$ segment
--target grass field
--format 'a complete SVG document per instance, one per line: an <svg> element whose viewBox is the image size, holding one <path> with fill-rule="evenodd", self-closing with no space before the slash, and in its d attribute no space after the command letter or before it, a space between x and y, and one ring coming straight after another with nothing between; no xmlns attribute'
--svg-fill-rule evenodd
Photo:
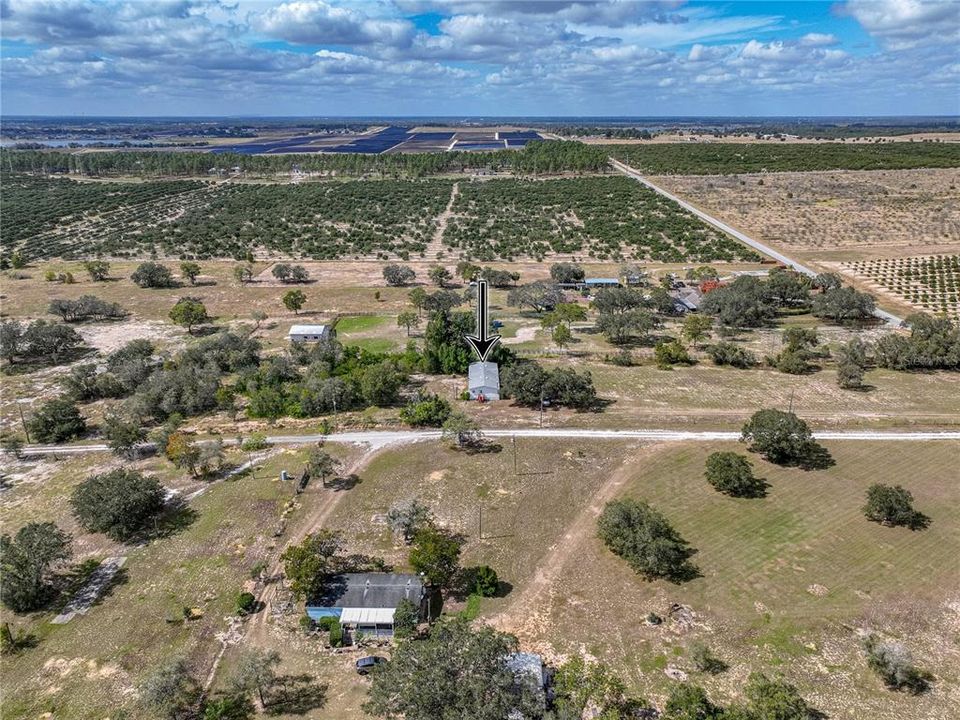
<svg viewBox="0 0 960 720"><path fill-rule="evenodd" d="M699 552L693 557L703 576L684 585L643 581L591 534L575 545L533 614L505 615L532 645L552 653L582 652L610 661L643 693L662 700L672 681L661 672L669 664L692 673L686 653L692 640L703 639L731 664L731 671L715 678L693 673L717 698L735 698L749 670L762 668L782 672L831 718L951 718L960 696L960 665L952 638L959 621L957 606L960 569L954 559L960 550L960 489L943 474L956 454L956 443L883 446L853 442L828 445L837 465L825 471L786 470L752 458L758 475L771 483L766 499L738 501L715 492L702 477L704 459L711 450L738 449L737 445L662 445L651 448L632 465L622 495L646 500L661 511ZM901 639L938 678L931 694L918 698L888 692L867 669L859 652L855 630L869 628ZM928 531L885 528L865 520L860 510L866 488L873 482L903 483L914 495L916 505L933 519ZM669 619L657 628L643 623L649 611L667 618L672 603L684 604L693 612L691 626Z"/></svg>
<svg viewBox="0 0 960 720"><path fill-rule="evenodd" d="M960 549L960 490L943 474L956 450L956 443L891 444L837 441L828 445L837 465L825 471L784 470L752 456L758 474L771 484L766 499L737 501L714 492L702 478L703 460L712 449L743 449L735 444L652 444L522 439L488 453L467 455L438 442L380 451L359 472L359 481L347 490L335 491L312 486L298 500L288 520L289 538L324 527L343 531L350 551L378 554L405 570L407 549L391 535L382 517L392 504L418 496L445 526L466 536L463 564L490 564L508 585L506 595L481 602L480 617L520 636L524 646L558 659L574 651L609 660L636 690L661 701L671 682L662 672L668 665L691 672L686 655L693 639L704 639L733 667L721 677L695 677L719 699L733 699L751 668L782 672L830 717L855 719L864 707L878 720L911 716L946 720L960 690L960 667L945 627L960 627L955 604L960 574L953 560ZM225 683L240 648L256 645L281 651L281 673L310 675L325 688L325 701L299 718L360 719L366 684L351 669L356 652L330 655L297 628L298 611L275 619L254 617L251 633L241 626L229 633L233 599L256 561L275 559L286 540L270 538L292 491L275 480L281 468L296 469L304 454L279 451L263 460L253 474L213 485L190 501L197 517L181 532L142 547L121 549L129 557L126 576L89 614L61 627L47 624L53 611L12 620L35 634L40 642L7 667L5 717L31 719L46 711L68 720L107 716L134 705L133 688L147 666L183 653L200 678L207 674L224 636L229 643L216 683ZM605 501L621 495L645 499L663 512L694 547L702 577L680 586L641 580L595 539L595 518ZM11 531L28 520L53 519L77 534L78 555L100 557L122 551L114 544L79 532L68 516L67 496L72 485L96 467L117 463L106 455L38 465L2 496L2 520ZM864 667L854 632L867 627L903 640L937 678L932 692L917 699L887 692ZM866 521L860 511L866 487L873 482L901 482L914 494L916 506L933 519L925 532L886 528ZM155 459L140 462L187 495L203 486ZM177 620L182 606L202 607L205 617L191 623ZM689 607L691 625L669 618L671 602ZM642 622L651 610L669 619L658 628ZM337 451L348 463L359 458L359 449ZM458 612L463 603L451 600L445 611Z"/></svg>
<svg viewBox="0 0 960 720"><path fill-rule="evenodd" d="M79 529L70 517L68 499L71 488L95 469L118 465L121 461L104 454L30 467L29 475L13 478L13 487L4 491L0 504L4 532L13 532L25 522L52 520L73 533L75 560L121 554L129 557L120 581L89 613L63 625L50 625L55 609L26 616L13 616L4 609L2 619L35 635L40 643L4 665L4 718L38 718L45 712L69 720L122 716L143 717L142 711L135 708L135 685L150 669L168 658L183 655L197 676L204 678L221 646L218 636L232 629L226 618L233 615L236 595L249 582L251 566L273 554L273 532L294 489L277 481L281 469L295 470L303 461L303 454L280 450L268 455L250 473L206 487L172 469L168 463L149 459L138 464L159 474L164 484L188 494L205 490L188 502L195 518L181 531L143 546L123 546ZM292 523L321 488L309 487L289 517ZM199 620L183 621L183 607L200 607L205 615ZM334 453L349 459L350 449Z"/></svg>

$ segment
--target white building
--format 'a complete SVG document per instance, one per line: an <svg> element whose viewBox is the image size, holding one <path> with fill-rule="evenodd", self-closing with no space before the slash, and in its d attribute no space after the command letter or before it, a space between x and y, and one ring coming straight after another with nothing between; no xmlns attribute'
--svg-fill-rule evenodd
<svg viewBox="0 0 960 720"><path fill-rule="evenodd" d="M336 334L334 328L330 325L320 324L322 325L295 325L291 326L288 332L288 341L315 342L334 337Z"/></svg>
<svg viewBox="0 0 960 720"><path fill-rule="evenodd" d="M473 362L468 369L468 386L471 399L476 399L481 395L487 400L500 400L500 386L498 364L491 362Z"/></svg>

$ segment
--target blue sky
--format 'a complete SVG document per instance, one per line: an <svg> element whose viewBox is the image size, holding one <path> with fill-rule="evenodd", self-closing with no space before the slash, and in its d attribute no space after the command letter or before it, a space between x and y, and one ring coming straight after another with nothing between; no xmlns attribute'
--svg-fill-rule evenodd
<svg viewBox="0 0 960 720"><path fill-rule="evenodd" d="M806 115L887 115L960 114L960 2L949 0L846 0L832 2L517 0L1 0L0 93L3 114L164 115Z"/></svg>

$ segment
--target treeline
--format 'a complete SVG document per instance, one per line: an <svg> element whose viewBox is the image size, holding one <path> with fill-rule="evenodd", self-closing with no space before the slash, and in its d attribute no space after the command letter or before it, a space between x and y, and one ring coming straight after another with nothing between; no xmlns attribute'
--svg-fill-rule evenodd
<svg viewBox="0 0 960 720"><path fill-rule="evenodd" d="M892 143L853 145L831 143L817 144L666 143L662 144L593 146L604 150L617 159L647 173L705 175L762 172L817 171L841 169L862 170L960 167L960 143L897 142Z"/></svg>
<svg viewBox="0 0 960 720"><path fill-rule="evenodd" d="M0 166L6 172L59 173L87 176L190 177L207 176L211 170L237 168L245 172L268 175L295 171L328 173L349 176L378 175L392 177L421 177L435 174L476 170L510 171L526 174L546 174L562 172L595 172L607 168L607 153L592 146L556 141L533 141L521 150L503 150L491 152L455 152L373 155L344 153L281 155L246 155L231 153L216 155L186 152L146 152L128 151L80 154L76 153L5 149L0 152Z"/></svg>

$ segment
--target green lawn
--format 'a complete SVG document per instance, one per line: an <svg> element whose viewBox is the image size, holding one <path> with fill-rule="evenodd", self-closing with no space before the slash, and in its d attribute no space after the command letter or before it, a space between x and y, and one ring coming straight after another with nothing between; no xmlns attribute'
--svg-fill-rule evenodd
<svg viewBox="0 0 960 720"><path fill-rule="evenodd" d="M365 332L378 328L386 323L390 318L384 316L368 315L363 316L348 316L340 318L336 325L337 335L347 335L351 333Z"/></svg>

